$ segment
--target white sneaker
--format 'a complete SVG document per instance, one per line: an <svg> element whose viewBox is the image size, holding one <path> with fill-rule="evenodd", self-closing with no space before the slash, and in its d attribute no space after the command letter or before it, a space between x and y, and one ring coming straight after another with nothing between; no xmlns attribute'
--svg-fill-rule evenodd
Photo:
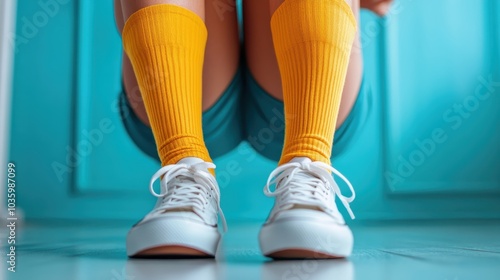
<svg viewBox="0 0 500 280"><path fill-rule="evenodd" d="M346 257L351 254L353 245L353 237L351 232L337 208L335 202L335 195L339 198L348 211L352 219L355 217L348 204L355 199L354 189L348 180L334 168L322 162L312 162L309 158L298 157L278 167L271 173L264 189L265 196L276 197L275 204L266 223L262 227L259 235L260 247L264 255L274 258L333 258ZM346 182L352 193L351 197L343 196L331 173L335 174ZM269 188L275 184L274 192Z"/></svg>
<svg viewBox="0 0 500 280"><path fill-rule="evenodd" d="M134 226L128 233L126 244L128 257L145 257L152 256L161 257L184 256L198 256L211 257L215 256L218 243L220 239L220 234L217 227L219 213L225 232L226 230L226 222L220 206L220 193L218 185L214 177L207 169L216 167L213 163L205 162L199 158L189 157L183 159L176 164L165 166L155 173L150 182L150 192L158 198L157 202L153 210ZM157 194L153 187L154 182L162 176L160 184L161 192Z"/></svg>

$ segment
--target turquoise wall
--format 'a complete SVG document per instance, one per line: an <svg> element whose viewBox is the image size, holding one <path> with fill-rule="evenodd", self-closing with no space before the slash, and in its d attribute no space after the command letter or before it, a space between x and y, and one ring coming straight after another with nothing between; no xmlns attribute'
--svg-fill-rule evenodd
<svg viewBox="0 0 500 280"><path fill-rule="evenodd" d="M357 198L352 205L358 219L500 218L500 19L500 5L494 0L399 0L386 18L381 19L368 12L362 12L361 32L365 62L365 80L372 88L372 105L366 126L349 145L345 153L334 159L335 166L349 178L357 190ZM114 25L112 1L69 0L51 1L18 0L10 159L16 163L18 176L18 203L29 219L138 219L153 206L154 199L149 193L147 184L158 165L138 150L127 136L117 110L117 98L120 91L120 40ZM229 220L264 220L273 202L261 193L268 174L277 164L261 157L244 143L234 151L216 160L222 195L222 206ZM103 138L90 143L88 133L100 132ZM57 3L51 7L39 3Z"/></svg>

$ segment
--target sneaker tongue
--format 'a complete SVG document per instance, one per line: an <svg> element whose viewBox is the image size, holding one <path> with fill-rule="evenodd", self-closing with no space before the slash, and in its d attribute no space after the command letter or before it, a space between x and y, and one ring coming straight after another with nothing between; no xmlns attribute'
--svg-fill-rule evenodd
<svg viewBox="0 0 500 280"><path fill-rule="evenodd" d="M203 162L205 161L201 159L196 157L186 157L177 162L179 164L183 164L192 165Z"/></svg>
<svg viewBox="0 0 500 280"><path fill-rule="evenodd" d="M295 157L289 161L291 162L290 163L310 163L313 161L310 158L306 157Z"/></svg>
<svg viewBox="0 0 500 280"><path fill-rule="evenodd" d="M194 165L201 163L204 163L205 161L199 158L195 157L186 157L177 162L177 164L185 164L191 167ZM202 167L198 165L194 168L201 171L209 172L210 171L206 168Z"/></svg>
<svg viewBox="0 0 500 280"><path fill-rule="evenodd" d="M202 219L203 221L202 213L198 213L198 210L191 206L182 206L184 207L171 208L165 211L164 213L172 212L179 213L187 217ZM189 166L200 163L205 161L201 159L196 157L186 157L177 162L177 164L185 164ZM189 176L180 175L172 179L174 180L195 183L197 182L193 178ZM167 193L167 183L162 180L161 187L163 192ZM203 170L208 172L208 169Z"/></svg>
<svg viewBox="0 0 500 280"><path fill-rule="evenodd" d="M195 164L204 162L205 161L201 159L196 157L186 157L177 162L177 164L185 164L189 166L191 166ZM187 181L194 183L196 183L194 179L188 176L184 176L180 175L182 176L177 176L176 180ZM161 187L162 192L166 193L167 191L167 182L164 182L162 178L160 187ZM205 171L209 172L208 171L208 169L199 169Z"/></svg>

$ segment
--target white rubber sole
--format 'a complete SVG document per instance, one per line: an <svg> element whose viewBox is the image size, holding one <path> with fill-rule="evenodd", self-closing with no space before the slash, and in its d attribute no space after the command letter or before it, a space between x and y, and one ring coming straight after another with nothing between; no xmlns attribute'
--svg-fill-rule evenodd
<svg viewBox="0 0 500 280"><path fill-rule="evenodd" d="M135 256L142 251L153 248L171 245L178 246L182 246L195 249L203 252L214 257L221 236L216 227L214 227L195 221L183 218L167 217L169 218L157 218L138 225L132 228L128 233L126 243L127 255L130 257Z"/></svg>
<svg viewBox="0 0 500 280"><path fill-rule="evenodd" d="M301 220L287 220L277 221L263 226L259 234L260 249L265 256L269 256L283 251L292 250L302 250L316 253L320 259L320 255L327 255L333 257L348 257L352 253L353 243L353 236L351 231L347 225L341 225L334 223L328 223L299 219Z"/></svg>

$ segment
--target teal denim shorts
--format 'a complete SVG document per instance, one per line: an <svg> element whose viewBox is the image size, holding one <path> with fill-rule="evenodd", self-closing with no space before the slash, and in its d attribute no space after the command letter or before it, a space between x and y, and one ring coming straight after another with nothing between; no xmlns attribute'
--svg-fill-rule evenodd
<svg viewBox="0 0 500 280"><path fill-rule="evenodd" d="M202 120L204 139L206 145L212 158L216 158L229 152L239 145L244 138L244 133L243 116L241 108L241 102L243 82L242 70L239 70L225 91L212 107L203 113ZM141 121L133 111L124 91L120 95L120 107L121 119L128 134L139 149L147 155L159 161L156 145L152 130Z"/></svg>
<svg viewBox="0 0 500 280"><path fill-rule="evenodd" d="M284 137L284 109L283 102L272 97L259 86L246 67L242 67L237 73L232 81L216 103L210 109L203 113L203 131L205 143L212 158L216 158L229 152L239 145L242 141L246 141L259 153L269 159L278 161L282 152ZM332 157L337 156L346 149L351 141L363 127L371 107L371 96L369 88L363 80L358 97L348 117L340 128L336 130ZM155 159L159 160L153 134L151 128L142 123L132 109L124 91L120 95L120 112L125 129L137 147L147 155Z"/></svg>
<svg viewBox="0 0 500 280"><path fill-rule="evenodd" d="M253 148L259 153L269 159L279 161L284 143L284 106L283 102L274 98L261 87L248 70L245 75L245 117L246 139ZM332 150L332 158L337 156L347 149L349 145L363 127L367 119L370 110L372 106L372 97L370 88L363 77L359 93L353 108L344 122L335 132L333 149Z"/></svg>

